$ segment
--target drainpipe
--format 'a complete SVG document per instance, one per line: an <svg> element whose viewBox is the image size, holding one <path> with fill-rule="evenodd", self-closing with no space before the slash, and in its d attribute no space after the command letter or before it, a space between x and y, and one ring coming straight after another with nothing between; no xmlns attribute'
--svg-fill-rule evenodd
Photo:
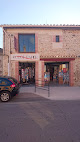
<svg viewBox="0 0 80 142"><path fill-rule="evenodd" d="M10 77L11 75L11 61L10 57L11 51L11 35L9 34L10 43L9 46L9 50L8 63L8 71Z"/></svg>
<svg viewBox="0 0 80 142"><path fill-rule="evenodd" d="M9 34L10 42L9 50L9 54L8 56L5 52L5 34L7 34L4 29L3 30L4 35L3 33L4 37L3 35L3 43L4 49L3 56L7 56L8 58L8 76L12 75L10 73L10 56L11 44L11 38ZM9 35L7 35L7 36L8 36Z"/></svg>
<svg viewBox="0 0 80 142"><path fill-rule="evenodd" d="M9 55L8 57L8 76L10 76L10 69L9 71L10 67L9 60Z"/></svg>
<svg viewBox="0 0 80 142"><path fill-rule="evenodd" d="M9 75L9 55L6 55L5 52L5 30L3 28L3 48L4 46L3 50L4 48L3 55L4 56L8 56L8 77Z"/></svg>

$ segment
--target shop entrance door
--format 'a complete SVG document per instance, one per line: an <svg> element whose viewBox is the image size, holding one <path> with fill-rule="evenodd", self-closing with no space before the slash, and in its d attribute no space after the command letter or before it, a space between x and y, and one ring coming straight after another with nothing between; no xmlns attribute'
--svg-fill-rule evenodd
<svg viewBox="0 0 80 142"><path fill-rule="evenodd" d="M25 62L19 62L19 75L20 83L27 84L34 84L35 82L35 63L31 63L27 62L29 63Z"/></svg>

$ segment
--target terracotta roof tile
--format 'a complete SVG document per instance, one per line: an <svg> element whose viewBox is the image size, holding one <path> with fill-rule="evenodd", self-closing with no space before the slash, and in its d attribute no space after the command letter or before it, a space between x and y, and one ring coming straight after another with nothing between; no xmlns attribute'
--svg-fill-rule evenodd
<svg viewBox="0 0 80 142"><path fill-rule="evenodd" d="M33 24L35 25L29 24L30 25L26 24L12 24L14 25L8 24L2 24L4 25L0 25L0 27L5 28L80 28L80 25L76 25L74 24L70 25L66 24L68 25L62 24L64 25L60 24L61 25L56 24L55 26L55 24L51 25L53 24L48 25L50 24L45 24L41 25L40 23L39 25L37 24L38 25Z"/></svg>

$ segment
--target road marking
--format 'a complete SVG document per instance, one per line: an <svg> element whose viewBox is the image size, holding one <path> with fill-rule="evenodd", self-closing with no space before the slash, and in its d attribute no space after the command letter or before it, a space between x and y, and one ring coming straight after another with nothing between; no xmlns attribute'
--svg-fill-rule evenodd
<svg viewBox="0 0 80 142"><path fill-rule="evenodd" d="M38 102L38 103L37 102L34 105L37 108L37 106L40 112L43 113L43 115L45 115L45 117L49 118L50 120L54 120L54 114L51 112L51 110L50 110L48 108L46 109L45 105L43 104L43 107L41 103ZM41 107L40 109L39 107ZM41 108L43 108L41 109Z"/></svg>
<svg viewBox="0 0 80 142"><path fill-rule="evenodd" d="M42 104L38 103L33 103L31 102L27 104L20 104L21 108L23 108L26 114L28 114L33 121L34 119L34 122L38 124L41 129L44 129L50 122L50 120L54 120L53 114L50 110L43 108L44 106L42 108Z"/></svg>

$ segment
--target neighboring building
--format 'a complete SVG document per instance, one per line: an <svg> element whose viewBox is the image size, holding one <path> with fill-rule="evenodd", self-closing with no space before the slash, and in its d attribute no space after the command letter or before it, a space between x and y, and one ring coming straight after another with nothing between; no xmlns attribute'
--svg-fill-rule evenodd
<svg viewBox="0 0 80 142"><path fill-rule="evenodd" d="M80 86L80 26L76 25L25 25L0 25L3 29L3 55L4 53L3 60L3 74L6 75L10 75L14 77L20 81L22 80L25 83L33 82L36 80L40 80L39 83L45 79L46 81L49 80L53 84L51 85L58 84L67 84L70 86Z"/></svg>
<svg viewBox="0 0 80 142"><path fill-rule="evenodd" d="M4 49L0 48L0 76L4 75L3 74L3 50Z"/></svg>

